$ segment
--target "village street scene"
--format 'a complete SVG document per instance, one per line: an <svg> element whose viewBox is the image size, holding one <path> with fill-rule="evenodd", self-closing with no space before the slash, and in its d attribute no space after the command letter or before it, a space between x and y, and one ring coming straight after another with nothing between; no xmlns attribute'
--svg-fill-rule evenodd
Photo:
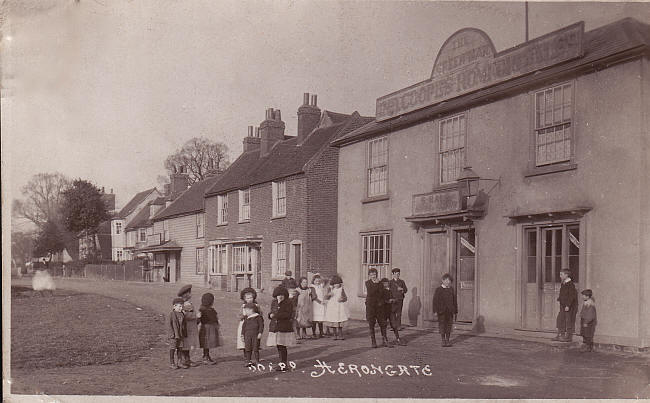
<svg viewBox="0 0 650 403"><path fill-rule="evenodd" d="M0 2L3 266L3 396L6 400L130 397L417 399L650 399L650 5L643 3L524 2L192 1L7 0Z"/></svg>

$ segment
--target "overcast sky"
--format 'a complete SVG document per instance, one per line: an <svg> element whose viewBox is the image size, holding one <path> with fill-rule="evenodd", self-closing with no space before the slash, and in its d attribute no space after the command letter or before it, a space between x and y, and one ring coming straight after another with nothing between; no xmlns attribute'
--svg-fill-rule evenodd
<svg viewBox="0 0 650 403"><path fill-rule="evenodd" d="M2 51L2 84L8 91L2 101L2 185L4 200L20 196L19 190L35 173L59 171L72 178L81 177L107 189L114 188L119 207L139 191L156 185L157 175L164 174L163 159L191 137L203 135L227 144L232 161L241 153L241 143L249 125L259 125L269 107L280 109L289 135L296 135L296 113L304 92L317 93L320 108L346 113L357 111L364 115L374 115L376 98L428 78L440 46L454 32L467 26L485 30L499 51L524 41L524 4L511 2L427 2L253 1L69 0L8 0L3 2ZM630 16L650 24L650 5L641 3L529 3L531 39L583 19L587 30Z"/></svg>

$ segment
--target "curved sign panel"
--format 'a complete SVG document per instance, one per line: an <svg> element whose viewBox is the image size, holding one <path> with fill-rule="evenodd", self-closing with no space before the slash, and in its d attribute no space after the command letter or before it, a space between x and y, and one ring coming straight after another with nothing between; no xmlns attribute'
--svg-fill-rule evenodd
<svg viewBox="0 0 650 403"><path fill-rule="evenodd" d="M580 22L495 54L491 40L480 30L468 28L458 31L447 40L439 53L430 79L377 99L376 106L376 121L382 121L502 82L582 56L582 39L584 31L584 22Z"/></svg>

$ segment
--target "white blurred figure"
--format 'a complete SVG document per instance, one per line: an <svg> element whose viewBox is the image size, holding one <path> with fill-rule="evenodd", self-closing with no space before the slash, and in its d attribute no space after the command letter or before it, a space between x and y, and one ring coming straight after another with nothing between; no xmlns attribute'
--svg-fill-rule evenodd
<svg viewBox="0 0 650 403"><path fill-rule="evenodd" d="M56 289L54 281L51 276L47 271L43 270L37 270L33 277L32 282L32 286L34 291L38 291L41 295L41 296L45 296L49 290L49 294L53 296L53 291Z"/></svg>

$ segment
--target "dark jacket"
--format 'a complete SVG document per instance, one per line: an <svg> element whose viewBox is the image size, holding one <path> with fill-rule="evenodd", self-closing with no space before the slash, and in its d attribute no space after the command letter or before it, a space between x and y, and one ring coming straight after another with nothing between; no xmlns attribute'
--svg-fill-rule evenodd
<svg viewBox="0 0 650 403"><path fill-rule="evenodd" d="M270 322L269 327L269 332L293 332L292 320L293 314L293 303L287 299L283 300L282 303L278 304L277 299L273 299L271 307L271 311L269 315ZM271 314L275 314L273 318L271 318Z"/></svg>
<svg viewBox="0 0 650 403"><path fill-rule="evenodd" d="M172 311L169 316L168 327L168 333L170 339L179 339L187 337L187 330L185 318L183 313L181 312Z"/></svg>
<svg viewBox="0 0 650 403"><path fill-rule="evenodd" d="M574 311L577 310L578 300L578 296L577 291L573 282L571 281L562 283L557 301L559 301L561 310L564 310L565 307L569 307L569 309Z"/></svg>
<svg viewBox="0 0 650 403"><path fill-rule="evenodd" d="M403 300L408 290L404 280L400 279L396 280L392 278L389 282L390 289L392 296L393 299L398 300ZM401 287L403 289L402 291L398 290L398 287Z"/></svg>
<svg viewBox="0 0 650 403"><path fill-rule="evenodd" d="M204 307L202 306L199 310L201 313L200 323L203 324L219 324L217 312L211 307Z"/></svg>
<svg viewBox="0 0 650 403"><path fill-rule="evenodd" d="M585 337L593 337L595 332L595 328L597 323L597 317L596 308L593 303L588 305L583 303L580 313L581 330L580 334Z"/></svg>
<svg viewBox="0 0 650 403"><path fill-rule="evenodd" d="M366 290L366 297L365 304L367 309L383 308L384 300L384 288L381 282L374 283L372 280L368 280L365 282Z"/></svg>
<svg viewBox="0 0 650 403"><path fill-rule="evenodd" d="M457 300L454 290L451 287L447 288L440 286L434 291L432 310L438 314L454 314L454 315L458 313Z"/></svg>
<svg viewBox="0 0 650 403"><path fill-rule="evenodd" d="M382 308L382 313L384 317L384 318L388 319L389 318L392 311L393 297L392 293L390 289L385 289L385 287L382 291L382 299L383 303Z"/></svg>
<svg viewBox="0 0 650 403"><path fill-rule="evenodd" d="M286 278L282 280L281 285L288 290L289 289L294 288L298 288L298 286L297 282L294 278L290 278L288 279Z"/></svg>
<svg viewBox="0 0 650 403"><path fill-rule="evenodd" d="M244 320L242 327L242 334L245 335L253 333L254 334L262 334L264 329L264 321L262 315L256 315L253 317L249 317Z"/></svg>

